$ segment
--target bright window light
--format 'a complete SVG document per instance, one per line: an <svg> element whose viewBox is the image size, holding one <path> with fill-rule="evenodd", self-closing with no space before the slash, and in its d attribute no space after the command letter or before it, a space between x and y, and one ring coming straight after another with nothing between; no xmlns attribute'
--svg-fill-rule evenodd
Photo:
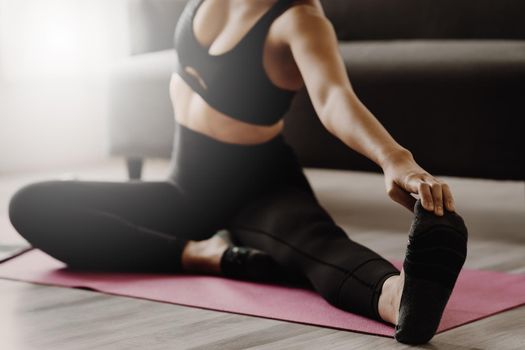
<svg viewBox="0 0 525 350"><path fill-rule="evenodd" d="M3 74L9 78L59 77L97 74L104 71L110 61L127 53L126 31L125 24L126 17L124 0L0 0L1 4L0 9L0 51L2 55Z"/></svg>

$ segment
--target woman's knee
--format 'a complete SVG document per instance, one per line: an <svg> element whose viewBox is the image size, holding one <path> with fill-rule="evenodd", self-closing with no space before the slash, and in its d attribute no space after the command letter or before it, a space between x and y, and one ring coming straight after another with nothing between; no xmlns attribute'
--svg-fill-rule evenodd
<svg viewBox="0 0 525 350"><path fill-rule="evenodd" d="M21 233L27 225L29 223L34 223L38 216L38 214L49 208L50 205L53 200L52 196L57 180L46 180L32 183L25 185L17 190L10 198L8 206L8 214L12 225Z"/></svg>

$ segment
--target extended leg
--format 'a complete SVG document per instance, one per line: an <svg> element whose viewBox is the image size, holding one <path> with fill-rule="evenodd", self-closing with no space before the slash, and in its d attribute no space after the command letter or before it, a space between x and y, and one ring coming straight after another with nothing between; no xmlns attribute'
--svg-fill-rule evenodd
<svg viewBox="0 0 525 350"><path fill-rule="evenodd" d="M350 239L341 227L339 227L311 193L299 187L284 186L257 198L244 207L231 222L228 228L241 243L267 252L280 264L305 275L317 291L330 303L337 307L381 321L378 311L378 300L383 282L390 276L397 275L401 272L388 261L370 249Z"/></svg>
<svg viewBox="0 0 525 350"><path fill-rule="evenodd" d="M64 262L72 267L82 268L105 269L161 270L179 271L181 254L187 239L192 238L192 234L203 237L205 225L197 224L190 205L175 185L169 182L117 182L62 180L50 180L30 184L23 187L14 194L9 203L9 215L12 223L19 233L35 247Z"/></svg>

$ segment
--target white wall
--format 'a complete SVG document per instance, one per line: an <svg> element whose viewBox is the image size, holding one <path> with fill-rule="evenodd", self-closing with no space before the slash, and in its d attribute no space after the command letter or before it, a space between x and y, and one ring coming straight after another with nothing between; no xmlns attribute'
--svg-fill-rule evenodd
<svg viewBox="0 0 525 350"><path fill-rule="evenodd" d="M107 79L109 65L128 54L126 0L0 0L0 173L44 169L96 161L106 157L107 138Z"/></svg>

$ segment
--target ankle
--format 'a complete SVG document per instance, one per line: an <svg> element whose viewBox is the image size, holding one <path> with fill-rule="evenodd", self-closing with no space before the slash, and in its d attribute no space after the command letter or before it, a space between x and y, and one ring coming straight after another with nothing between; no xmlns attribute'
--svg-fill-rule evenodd
<svg viewBox="0 0 525 350"><path fill-rule="evenodd" d="M399 304L402 290L402 275L394 275L385 280L383 284L381 293L379 298L378 305L378 311L381 318L385 321L395 325L397 324Z"/></svg>
<svg viewBox="0 0 525 350"><path fill-rule="evenodd" d="M226 242L215 237L209 239L200 241L188 241L182 253L182 267L183 271L205 273L220 274L220 260L227 247Z"/></svg>

